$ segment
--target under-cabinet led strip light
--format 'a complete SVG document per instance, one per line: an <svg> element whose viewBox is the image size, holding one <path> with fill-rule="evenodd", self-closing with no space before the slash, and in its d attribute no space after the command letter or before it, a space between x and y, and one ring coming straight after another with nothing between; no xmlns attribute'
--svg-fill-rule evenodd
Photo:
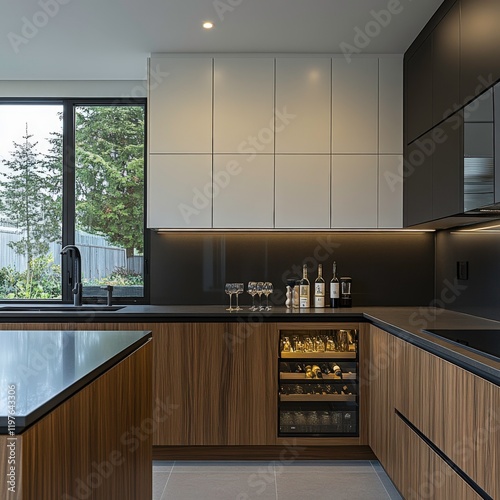
<svg viewBox="0 0 500 500"><path fill-rule="evenodd" d="M157 228L155 229L151 229L158 233L193 232L193 233L204 232L216 234L217 233L302 233L325 232L333 233L342 232L354 232L361 233L365 232L376 233L431 233L437 231L434 229L380 229L376 228L338 229L325 229L321 228L303 229L298 228L290 229L276 229L272 228L268 229L257 229L247 228L239 229L219 228L215 229L207 228L173 228L169 229L163 228Z"/></svg>

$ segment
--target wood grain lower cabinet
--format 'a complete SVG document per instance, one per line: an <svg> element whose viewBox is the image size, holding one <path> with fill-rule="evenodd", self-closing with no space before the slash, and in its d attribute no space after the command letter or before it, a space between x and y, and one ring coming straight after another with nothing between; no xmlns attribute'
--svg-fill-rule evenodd
<svg viewBox="0 0 500 500"><path fill-rule="evenodd" d="M365 377L360 384L369 388L369 444L379 460L387 469L390 465L395 452L395 444L392 434L394 423L394 400L396 367L394 337L371 325L369 336L369 357L365 361Z"/></svg>
<svg viewBox="0 0 500 500"><path fill-rule="evenodd" d="M363 371L365 380L361 385L369 386L369 444L389 475L405 498L479 498L474 490L423 440L398 416L397 411L481 488L493 498L500 498L499 476L490 472L498 469L500 459L500 388L469 372L371 325L368 357Z"/></svg>
<svg viewBox="0 0 500 500"><path fill-rule="evenodd" d="M409 427L397 416L394 420L394 426L391 430L395 444L394 465L390 473L392 479L398 489L406 500L423 499L444 500L457 499L464 500L481 499L479 495Z"/></svg>
<svg viewBox="0 0 500 500"><path fill-rule="evenodd" d="M492 474L491 470L498 470L500 462L500 387L493 384L451 363L410 344L405 343L404 364L404 376L400 377L401 390L397 393L405 396L395 402L397 409L438 448L479 486L494 498L500 498L500 478L498 474Z"/></svg>
<svg viewBox="0 0 500 500"><path fill-rule="evenodd" d="M152 356L151 342L136 351L69 399L17 437L16 454L16 493L3 496L7 489L5 481L5 455L7 436L0 436L0 465L2 473L0 479L1 498L8 498L13 500L72 499L108 500L112 498L133 500L152 497L152 438L151 419L152 401L150 364Z"/></svg>
<svg viewBox="0 0 500 500"><path fill-rule="evenodd" d="M277 426L277 355L278 343L276 326L272 324L230 323L183 323L161 325L161 331L154 332L155 350L155 396L172 406L172 412L156 433L153 445L172 445L275 445Z"/></svg>

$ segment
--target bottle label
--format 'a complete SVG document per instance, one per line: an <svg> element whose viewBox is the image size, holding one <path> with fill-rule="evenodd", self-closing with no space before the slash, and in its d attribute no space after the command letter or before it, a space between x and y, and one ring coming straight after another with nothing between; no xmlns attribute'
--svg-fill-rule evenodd
<svg viewBox="0 0 500 500"><path fill-rule="evenodd" d="M315 295L314 303L314 307L317 308L324 308L325 306L325 299L324 295Z"/></svg>
<svg viewBox="0 0 500 500"><path fill-rule="evenodd" d="M330 286L330 296L335 299L338 299L340 296L340 288L339 283L331 283Z"/></svg>
<svg viewBox="0 0 500 500"><path fill-rule="evenodd" d="M315 295L324 296L325 294L325 283L315 283Z"/></svg>
<svg viewBox="0 0 500 500"><path fill-rule="evenodd" d="M303 308L309 308L310 306L310 294L309 285L300 285L300 307Z"/></svg>

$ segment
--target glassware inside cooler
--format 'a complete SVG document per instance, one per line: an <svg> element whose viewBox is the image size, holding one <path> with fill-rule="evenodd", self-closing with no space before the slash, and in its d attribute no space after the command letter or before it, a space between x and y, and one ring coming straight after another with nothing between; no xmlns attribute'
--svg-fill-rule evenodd
<svg viewBox="0 0 500 500"><path fill-rule="evenodd" d="M320 435L325 437L354 436L358 436L358 412L357 403L329 406L324 404L314 407L310 405L288 405L280 408L279 417L279 435L308 435L306 436Z"/></svg>

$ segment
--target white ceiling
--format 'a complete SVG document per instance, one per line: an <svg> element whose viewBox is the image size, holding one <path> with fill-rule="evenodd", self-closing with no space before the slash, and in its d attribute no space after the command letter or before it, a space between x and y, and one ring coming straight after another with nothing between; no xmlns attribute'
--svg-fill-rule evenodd
<svg viewBox="0 0 500 500"><path fill-rule="evenodd" d="M370 38L367 47L362 49L362 53L403 53L442 2L442 0L35 0L3 0L0 18L0 80L134 80L146 78L146 58L153 52L263 52L342 53L341 42L355 46L356 27L363 32L368 22L372 21L369 27L379 34ZM375 25L373 11L387 10L388 6L397 7L398 14L393 14L385 27ZM215 23L215 28L209 32L201 28L201 22L208 19ZM46 5L47 15L41 6Z"/></svg>

